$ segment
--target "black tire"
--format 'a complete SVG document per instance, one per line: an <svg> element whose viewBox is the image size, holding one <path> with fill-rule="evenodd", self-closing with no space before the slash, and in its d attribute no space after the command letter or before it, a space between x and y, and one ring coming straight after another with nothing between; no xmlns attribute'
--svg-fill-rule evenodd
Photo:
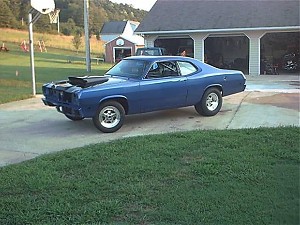
<svg viewBox="0 0 300 225"><path fill-rule="evenodd" d="M220 90L216 88L210 88L208 89L207 89L202 97L201 101L194 106L196 110L200 115L207 116L213 116L217 114L220 110L222 106L223 98L222 100L222 95Z"/></svg>
<svg viewBox="0 0 300 225"><path fill-rule="evenodd" d="M79 121L84 119L84 117L76 116L72 116L65 114L64 114L67 118L73 121Z"/></svg>
<svg viewBox="0 0 300 225"><path fill-rule="evenodd" d="M102 103L97 110L95 115L93 118L93 122L96 128L105 133L111 133L116 131L119 130L122 126L124 122L125 116L125 111L122 105L119 103L115 101L109 101Z"/></svg>

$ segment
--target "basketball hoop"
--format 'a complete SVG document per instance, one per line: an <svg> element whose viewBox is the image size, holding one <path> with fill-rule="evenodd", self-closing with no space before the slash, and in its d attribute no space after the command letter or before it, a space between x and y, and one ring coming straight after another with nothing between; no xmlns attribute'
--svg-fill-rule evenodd
<svg viewBox="0 0 300 225"><path fill-rule="evenodd" d="M57 24L59 19L58 20L60 9L54 9L54 11L53 11L48 14L50 19L50 23L53 24L53 23Z"/></svg>
<svg viewBox="0 0 300 225"><path fill-rule="evenodd" d="M38 0L31 0L30 2L32 7L36 10L42 14L47 14L55 9L55 4L54 0L42 0L44 1Z"/></svg>

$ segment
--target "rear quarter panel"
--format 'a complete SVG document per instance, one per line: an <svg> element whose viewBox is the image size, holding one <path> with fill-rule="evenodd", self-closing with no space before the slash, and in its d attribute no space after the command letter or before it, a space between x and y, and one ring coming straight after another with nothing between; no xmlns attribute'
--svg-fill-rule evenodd
<svg viewBox="0 0 300 225"><path fill-rule="evenodd" d="M205 65L200 65L202 72L189 76L187 81L188 91L187 105L194 105L200 101L204 93L208 88L213 87L218 87L222 91L222 95L225 96L233 94L244 91L245 87L245 78L243 74L239 71L228 70L224 70L212 67Z"/></svg>
<svg viewBox="0 0 300 225"><path fill-rule="evenodd" d="M223 78L223 96L225 96L241 92L245 90L245 84L246 80L243 74L237 71L230 71L232 72L224 73Z"/></svg>
<svg viewBox="0 0 300 225"><path fill-rule="evenodd" d="M210 87L217 87L222 88L222 76L220 75L208 74L210 75L204 74L197 74L188 77L187 82L188 90L187 105L194 105L200 101L205 91Z"/></svg>

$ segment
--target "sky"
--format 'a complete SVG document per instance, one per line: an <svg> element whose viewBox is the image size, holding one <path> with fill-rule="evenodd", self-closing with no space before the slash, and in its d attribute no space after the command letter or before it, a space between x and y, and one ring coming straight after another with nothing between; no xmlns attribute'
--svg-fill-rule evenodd
<svg viewBox="0 0 300 225"><path fill-rule="evenodd" d="M142 9L148 11L150 10L156 1L157 0L109 0L116 3L121 3L131 5L135 8Z"/></svg>

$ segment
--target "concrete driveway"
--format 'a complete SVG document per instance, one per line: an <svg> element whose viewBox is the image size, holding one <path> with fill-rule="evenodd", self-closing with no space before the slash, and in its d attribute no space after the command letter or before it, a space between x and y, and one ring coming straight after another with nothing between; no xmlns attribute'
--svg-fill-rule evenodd
<svg viewBox="0 0 300 225"><path fill-rule="evenodd" d="M16 163L33 158L42 154L58 151L71 148L133 136L163 133L181 131L211 129L235 129L244 128L267 127L288 126L290 125L299 126L299 89L299 76L263 76L259 77L247 77L247 88L245 92L225 97L221 111L215 117L204 117L197 114L193 107L149 113L138 115L127 116L123 127L115 133L109 134L102 133L97 130L90 119L74 122L69 120L52 108L44 106L41 100L41 96L26 100L4 104L0 105L0 166L4 166L12 163Z"/></svg>

